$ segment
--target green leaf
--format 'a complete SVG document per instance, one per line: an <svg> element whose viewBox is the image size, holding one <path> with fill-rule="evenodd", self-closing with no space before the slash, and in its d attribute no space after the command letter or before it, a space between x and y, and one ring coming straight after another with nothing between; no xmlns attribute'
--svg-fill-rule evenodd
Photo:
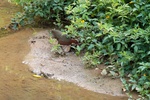
<svg viewBox="0 0 150 100"><path fill-rule="evenodd" d="M86 44L83 43L80 47L82 48L80 49L84 49L86 45Z"/></svg>
<svg viewBox="0 0 150 100"><path fill-rule="evenodd" d="M102 43L106 43L108 41L109 37L105 37L102 42Z"/></svg>
<svg viewBox="0 0 150 100"><path fill-rule="evenodd" d="M117 49L115 50L120 50L121 48L121 44L119 42L117 45Z"/></svg>
<svg viewBox="0 0 150 100"><path fill-rule="evenodd" d="M90 44L88 47L88 50L94 49L92 48L96 45L93 44Z"/></svg>
<svg viewBox="0 0 150 100"><path fill-rule="evenodd" d="M81 51L81 47L80 46L76 46L78 47L76 48L79 53Z"/></svg>
<svg viewBox="0 0 150 100"><path fill-rule="evenodd" d="M136 84L133 84L131 89L132 91L138 86Z"/></svg>
<svg viewBox="0 0 150 100"><path fill-rule="evenodd" d="M138 46L134 46L134 51L135 53L138 52Z"/></svg>
<svg viewBox="0 0 150 100"><path fill-rule="evenodd" d="M141 13L136 17L143 17L143 14Z"/></svg>
<svg viewBox="0 0 150 100"><path fill-rule="evenodd" d="M138 91L142 91L144 89L142 88L138 86L139 87L134 88Z"/></svg>
<svg viewBox="0 0 150 100"><path fill-rule="evenodd" d="M139 5L135 4L135 7L139 9L141 7Z"/></svg>
<svg viewBox="0 0 150 100"><path fill-rule="evenodd" d="M103 33L100 33L96 34L96 37L100 37L102 34Z"/></svg>
<svg viewBox="0 0 150 100"><path fill-rule="evenodd" d="M55 3L57 3L61 0L54 0Z"/></svg>
<svg viewBox="0 0 150 100"><path fill-rule="evenodd" d="M97 43L97 39L92 39L92 42Z"/></svg>

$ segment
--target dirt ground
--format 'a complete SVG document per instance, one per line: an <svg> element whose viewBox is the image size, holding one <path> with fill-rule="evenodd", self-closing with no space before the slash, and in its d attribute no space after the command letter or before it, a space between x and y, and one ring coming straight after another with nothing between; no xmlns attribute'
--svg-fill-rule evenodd
<svg viewBox="0 0 150 100"><path fill-rule="evenodd" d="M55 52L51 52L53 45L54 44L50 44L49 40L50 36L49 34L49 30L42 30L44 31L35 32L35 35L30 38L29 42L31 49L26 58L23 62L24 63L28 65L29 65L31 71L36 74L39 75L43 74L47 77L51 79L51 78L59 80L63 80L74 83L82 87L95 92L108 94L116 96L122 96L126 95L122 93L122 84L119 78L117 79L112 79L111 77L103 76L101 74L102 68L104 68L104 65L101 65L99 68L91 70L92 69L85 69L84 65L81 59L83 58L81 57L77 57L73 52L69 52L65 55L67 56L57 56L53 53Z"/></svg>
<svg viewBox="0 0 150 100"><path fill-rule="evenodd" d="M127 96L115 96L104 94L99 93L91 91L90 92L91 88L88 90L80 87L75 84L68 82L64 81L60 81L52 79L48 79L43 77L35 77L34 74L29 71L29 66L25 64L32 64L34 64L30 62L33 58L29 55L33 49L32 48L36 45L30 45L31 38L36 36L32 34L36 32L32 29L26 28L11 34L11 35L1 38L0 39L0 100L127 100ZM10 22L10 17L14 13L10 14L9 12L17 10L17 8L8 3L7 0L0 0L0 27L2 27L6 25ZM69 59L69 64L65 64L68 57L56 58L51 57L53 58L47 62L50 66L52 61L53 64L54 62L55 67L58 65L62 65L67 67L72 64ZM44 52L41 53L41 54L35 55L37 59L38 57L43 61L45 59L49 58L50 56L45 56ZM74 54L69 54L70 58L70 59L80 61ZM34 72L34 73L38 73L39 69L38 68L42 68L40 62L36 62L32 61L36 64L40 64L37 68ZM52 73L51 71L52 76L61 76L61 75L55 71ZM76 67L80 65L81 67L82 63L79 62L79 65L77 62L76 66L75 66L74 62L71 67ZM47 39L39 39L39 44L42 40L47 41ZM38 49L42 48L40 44L36 49ZM45 69L46 66L43 62L42 65ZM30 70L32 70L35 68L30 66ZM79 77L83 75L86 75L81 73L80 72ZM72 80L72 76L71 75L68 79ZM91 73L91 77L93 75L95 78L95 75ZM111 86L113 87L117 86L115 84ZM42 32L37 29L36 30L38 32ZM74 70L81 72L79 68L78 70ZM46 58L40 58L41 57L43 57L42 55ZM85 71L86 74L89 71ZM105 91L105 88L101 89ZM65 70L61 71L64 73ZM44 50L46 49L42 49L40 50ZM46 54L50 55L50 53ZM111 80L107 80L107 82L109 81ZM68 71L70 71L69 68ZM64 77L63 74L62 77ZM83 76L86 77L88 76ZM58 79L57 77L55 78ZM61 77L59 78L62 79ZM102 83L101 86L103 85Z"/></svg>

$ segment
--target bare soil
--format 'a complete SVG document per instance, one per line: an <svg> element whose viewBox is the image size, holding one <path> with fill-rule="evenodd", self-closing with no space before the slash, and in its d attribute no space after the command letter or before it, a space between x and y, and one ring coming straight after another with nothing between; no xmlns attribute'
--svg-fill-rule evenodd
<svg viewBox="0 0 150 100"><path fill-rule="evenodd" d="M63 80L74 83L82 87L95 92L103 93L112 95L117 96L124 96L126 95L122 93L122 84L120 80L121 79L112 79L111 77L103 76L99 73L101 73L101 69L105 67L106 66L102 65L98 68L95 70L85 69L84 65L81 59L83 57L78 57L72 52L68 52L66 56L56 56L51 50L53 46L53 44L50 44L49 39L50 38L49 34L49 30L42 30L44 31L35 32L35 35L31 37L29 41L31 49L29 53L26 57L26 59L22 62L30 66L30 70L34 73L38 75L43 75L51 79L51 78L59 80Z"/></svg>

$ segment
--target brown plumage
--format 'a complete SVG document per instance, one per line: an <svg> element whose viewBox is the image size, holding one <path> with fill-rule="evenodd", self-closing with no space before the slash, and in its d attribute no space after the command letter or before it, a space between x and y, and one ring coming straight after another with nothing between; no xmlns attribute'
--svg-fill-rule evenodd
<svg viewBox="0 0 150 100"><path fill-rule="evenodd" d="M57 39L58 43L61 45L70 45L74 43L74 44L78 44L78 41L74 39L68 38L67 35L63 35L61 31L52 29L51 32L53 34L53 38Z"/></svg>

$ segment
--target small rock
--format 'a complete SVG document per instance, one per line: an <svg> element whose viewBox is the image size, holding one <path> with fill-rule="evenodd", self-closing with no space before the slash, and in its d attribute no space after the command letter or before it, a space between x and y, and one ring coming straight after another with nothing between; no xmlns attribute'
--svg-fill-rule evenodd
<svg viewBox="0 0 150 100"><path fill-rule="evenodd" d="M95 68L96 71L100 69L99 68Z"/></svg>
<svg viewBox="0 0 150 100"><path fill-rule="evenodd" d="M103 76L107 75L107 73L106 69L103 69L101 73L102 76L103 74Z"/></svg>
<svg viewBox="0 0 150 100"><path fill-rule="evenodd" d="M41 75L45 77L46 78L50 78L55 75L53 74L51 74L42 72Z"/></svg>
<svg viewBox="0 0 150 100"><path fill-rule="evenodd" d="M33 43L33 44L37 41L32 40L31 43Z"/></svg>
<svg viewBox="0 0 150 100"><path fill-rule="evenodd" d="M24 64L28 64L28 62L24 61L21 62Z"/></svg>

